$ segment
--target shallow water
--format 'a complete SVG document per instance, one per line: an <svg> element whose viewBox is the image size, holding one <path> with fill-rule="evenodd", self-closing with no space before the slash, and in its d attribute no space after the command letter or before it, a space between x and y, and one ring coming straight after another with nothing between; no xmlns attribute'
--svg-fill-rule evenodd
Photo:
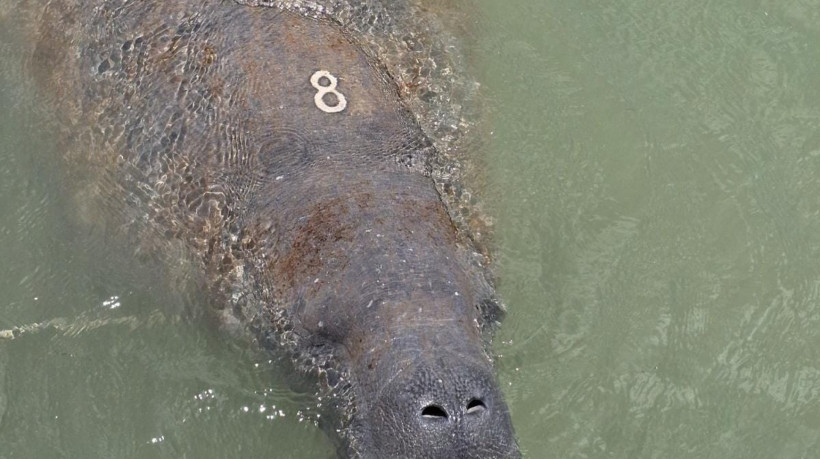
<svg viewBox="0 0 820 459"><path fill-rule="evenodd" d="M532 457L586 457L815 458L820 450L820 78L820 2L814 0L764 1L548 1L483 2L489 31L482 45L488 90L498 107L491 157L498 230L502 238L502 292L511 311L498 339L502 373L521 443Z"/></svg>
<svg viewBox="0 0 820 459"><path fill-rule="evenodd" d="M500 289L510 312L495 341L500 373L522 447L533 458L605 457L810 458L820 447L820 211L820 1L678 1L481 0L471 54L479 67L493 132L485 156L489 174L488 198L498 237ZM330 457L334 449L314 424L311 396L286 390L274 363L215 333L199 320L182 320L170 312L193 300L152 289L152 280L129 278L94 240L67 230L60 197L45 159L53 146L17 109L0 111L0 329L43 322L43 328L0 342L0 458L84 457ZM9 106L9 87L0 91L1 107Z"/></svg>

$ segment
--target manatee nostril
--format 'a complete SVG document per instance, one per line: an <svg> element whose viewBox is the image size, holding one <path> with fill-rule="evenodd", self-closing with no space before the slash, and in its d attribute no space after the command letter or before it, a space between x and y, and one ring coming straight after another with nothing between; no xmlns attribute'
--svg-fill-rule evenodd
<svg viewBox="0 0 820 459"><path fill-rule="evenodd" d="M432 419L447 419L448 416L445 410L441 407L437 405L428 405L422 409L421 415L425 418Z"/></svg>
<svg viewBox="0 0 820 459"><path fill-rule="evenodd" d="M473 398L468 403L466 407L466 414L479 414L484 411L485 411L487 407L481 399Z"/></svg>

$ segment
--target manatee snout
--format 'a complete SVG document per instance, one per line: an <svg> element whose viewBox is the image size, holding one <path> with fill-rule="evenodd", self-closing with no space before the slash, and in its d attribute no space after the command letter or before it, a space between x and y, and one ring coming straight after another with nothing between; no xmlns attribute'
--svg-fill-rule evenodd
<svg viewBox="0 0 820 459"><path fill-rule="evenodd" d="M521 458L509 414L489 363L483 357L469 357L439 349L431 355L419 355L389 378L371 392L372 402L358 414L358 429L367 431L360 431L358 437L363 440L362 450L364 458Z"/></svg>

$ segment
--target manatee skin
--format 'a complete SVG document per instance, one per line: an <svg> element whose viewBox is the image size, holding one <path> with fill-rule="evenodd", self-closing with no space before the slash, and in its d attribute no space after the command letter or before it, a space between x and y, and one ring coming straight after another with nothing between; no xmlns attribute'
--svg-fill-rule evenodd
<svg viewBox="0 0 820 459"><path fill-rule="evenodd" d="M240 324L263 346L292 357L295 366L335 399L330 431L338 432L341 456L372 458L504 458L520 456L507 409L494 376L483 333L498 312L489 280L469 239L457 233L428 172L434 148L403 105L391 76L347 32L328 19L222 1L53 0L21 2L19 6L32 47L27 64L60 134L64 165L81 216L131 241L136 251L176 262L166 248L181 244L202 275L217 317ZM321 104L338 108L342 96L347 104L339 111L320 110Z"/></svg>

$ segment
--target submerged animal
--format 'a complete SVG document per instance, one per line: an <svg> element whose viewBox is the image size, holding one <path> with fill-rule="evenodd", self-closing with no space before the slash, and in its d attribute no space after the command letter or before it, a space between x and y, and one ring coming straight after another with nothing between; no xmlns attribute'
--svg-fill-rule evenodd
<svg viewBox="0 0 820 459"><path fill-rule="evenodd" d="M438 151L402 97L395 77L361 39L320 7L288 8L210 0L186 1L126 0L19 1L15 12L32 46L25 60L57 133L67 180L71 183L78 215L133 243L134 250L176 262L178 245L202 274L202 283L221 322L247 331L262 346L291 357L294 365L335 399L331 432L338 432L341 455L368 458L507 458L520 456L509 416L487 352L487 331L501 313L486 266L469 236L456 227L430 173ZM398 0L387 8L407 7Z"/></svg>

